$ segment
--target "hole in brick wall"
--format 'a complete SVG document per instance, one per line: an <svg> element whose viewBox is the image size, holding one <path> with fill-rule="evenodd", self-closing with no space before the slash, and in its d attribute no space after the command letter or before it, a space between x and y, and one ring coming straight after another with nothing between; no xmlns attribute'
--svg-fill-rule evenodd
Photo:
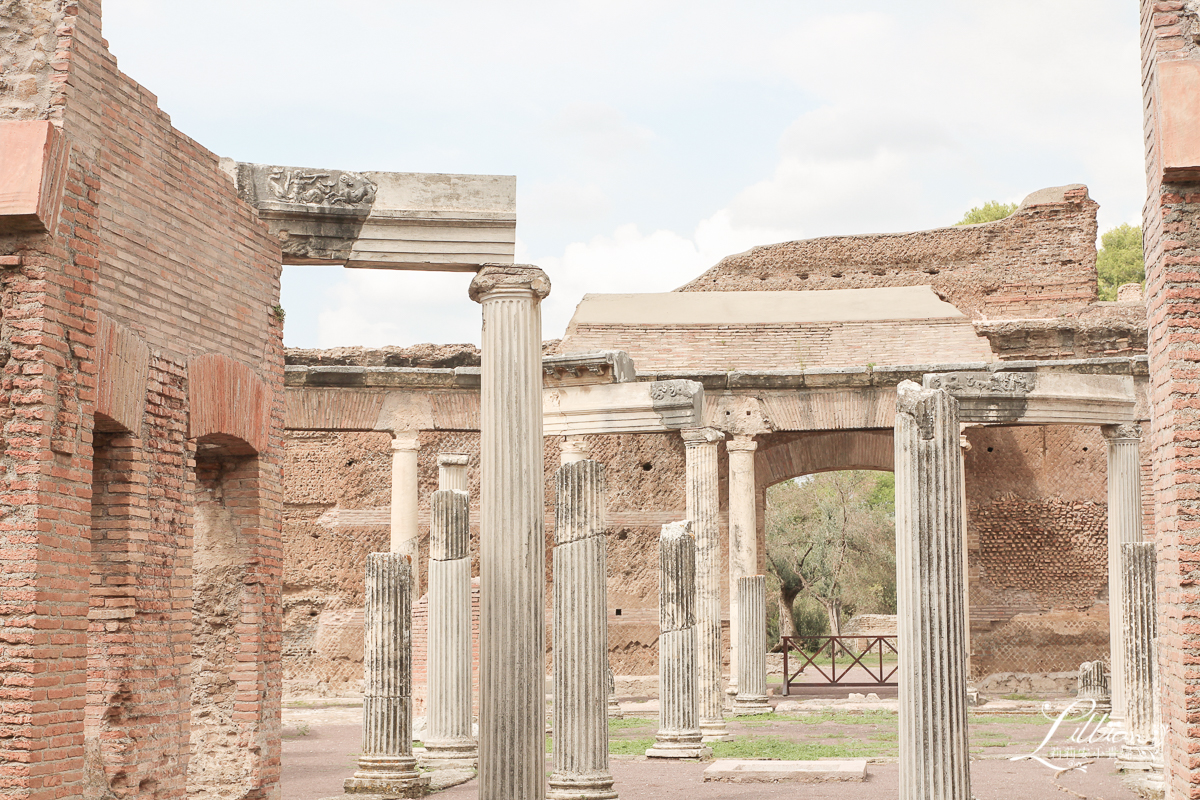
<svg viewBox="0 0 1200 800"><path fill-rule="evenodd" d="M641 469L644 471L651 471L653 467L652 463L648 462L644 462L646 463L641 464Z"/></svg>
<svg viewBox="0 0 1200 800"><path fill-rule="evenodd" d="M617 608L619 609L615 609L615 616L621 616L622 614L622 609Z"/></svg>
<svg viewBox="0 0 1200 800"><path fill-rule="evenodd" d="M809 274L807 272L803 273L802 273L798 276L800 280L806 280L809 278Z"/></svg>
<svg viewBox="0 0 1200 800"><path fill-rule="evenodd" d="M1085 452L1087 452L1089 448L1086 446L1085 446L1081 449Z"/></svg>
<svg viewBox="0 0 1200 800"><path fill-rule="evenodd" d="M349 459L344 466L349 467L353 466L356 462L354 459Z"/></svg>
<svg viewBox="0 0 1200 800"><path fill-rule="evenodd" d="M617 536L618 540L623 540L627 539L628 534L627 531L620 531Z"/></svg>
<svg viewBox="0 0 1200 800"><path fill-rule="evenodd" d="M840 272L833 272L835 273L831 273L831 277L834 278L840 278L844 275Z"/></svg>
<svg viewBox="0 0 1200 800"><path fill-rule="evenodd" d="M993 447L988 447L987 450L988 453L993 452Z"/></svg>

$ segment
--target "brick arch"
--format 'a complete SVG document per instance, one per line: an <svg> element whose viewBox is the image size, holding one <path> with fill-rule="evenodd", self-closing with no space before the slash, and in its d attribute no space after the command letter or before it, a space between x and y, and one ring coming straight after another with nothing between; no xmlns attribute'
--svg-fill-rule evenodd
<svg viewBox="0 0 1200 800"><path fill-rule="evenodd" d="M189 399L188 438L233 449L241 442L257 454L268 450L272 392L251 368L225 355L206 354L188 360L188 389Z"/></svg>
<svg viewBox="0 0 1200 800"><path fill-rule="evenodd" d="M146 405L150 355L149 347L137 334L100 312L97 327L96 343L97 383L95 414L95 429L106 432L139 432Z"/></svg>
<svg viewBox="0 0 1200 800"><path fill-rule="evenodd" d="M756 473L759 487L764 488L799 476L821 472L847 470L875 470L892 471L894 466L893 433L892 429L868 429L860 430L820 431L770 434L762 437L756 457Z"/></svg>

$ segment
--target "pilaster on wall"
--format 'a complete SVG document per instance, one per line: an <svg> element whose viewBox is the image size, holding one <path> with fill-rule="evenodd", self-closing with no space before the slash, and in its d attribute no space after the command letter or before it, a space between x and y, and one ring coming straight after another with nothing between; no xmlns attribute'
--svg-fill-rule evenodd
<svg viewBox="0 0 1200 800"><path fill-rule="evenodd" d="M1200 12L1191 0L1141 0L1142 65L1147 181L1147 200L1143 214L1153 418L1151 441L1154 460L1155 534L1159 547L1159 613L1167 794L1175 798L1200 798L1200 761L1194 753L1194 721L1200 712L1200 696L1193 690L1200 677L1200 634L1197 630L1195 608L1200 599L1200 501L1200 476L1194 468L1200 452L1200 419L1195 400L1200 374L1200 358L1195 343L1200 340L1200 308L1195 287L1200 283L1200 87Z"/></svg>

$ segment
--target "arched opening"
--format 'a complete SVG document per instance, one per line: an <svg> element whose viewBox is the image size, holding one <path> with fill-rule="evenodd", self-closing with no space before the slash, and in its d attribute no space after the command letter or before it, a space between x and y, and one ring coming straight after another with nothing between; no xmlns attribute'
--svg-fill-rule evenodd
<svg viewBox="0 0 1200 800"><path fill-rule="evenodd" d="M862 615L896 617L896 594L894 477L891 472L871 470L831 470L786 480L766 489L765 530L768 591L777 601L768 611L768 641L778 643L781 636L831 635L840 636L858 627L846 624Z"/></svg>

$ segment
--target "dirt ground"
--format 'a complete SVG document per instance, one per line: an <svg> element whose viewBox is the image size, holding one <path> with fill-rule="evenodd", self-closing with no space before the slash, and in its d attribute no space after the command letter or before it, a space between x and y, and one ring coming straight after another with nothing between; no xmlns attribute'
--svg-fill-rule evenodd
<svg viewBox="0 0 1200 800"><path fill-rule="evenodd" d="M840 699L772 698L784 712L729 721L736 741L714 745L714 757L733 758L773 757L786 759L867 758L869 779L863 783L809 784L739 784L703 782L704 762L673 763L647 759L641 754L652 739L656 728L654 701L625 702L626 718L610 723L611 766L619 795L626 800L786 797L887 800L898 796L896 700L848 701L843 693ZM1065 800L1133 800L1137 795L1123 785L1105 742L1087 742L1096 725L1081 727L1083 720L1066 721L1054 728L1055 706L1044 715L1038 703L998 700L973 710L970 721L972 789L977 800ZM361 742L361 701L314 700L304 704L284 704L283 796L291 800L314 800L342 794L342 781L352 773ZM437 793L446 800L466 800L478 797L475 780ZM1035 753L1047 763L1032 759L1010 760ZM1053 728L1049 743L1038 749Z"/></svg>

